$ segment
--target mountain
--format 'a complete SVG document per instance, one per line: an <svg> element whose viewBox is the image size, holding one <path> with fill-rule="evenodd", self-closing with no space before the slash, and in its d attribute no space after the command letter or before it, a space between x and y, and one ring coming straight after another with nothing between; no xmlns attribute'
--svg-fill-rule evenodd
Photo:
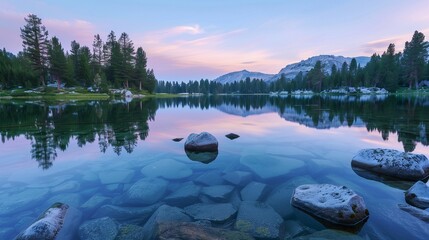
<svg viewBox="0 0 429 240"><path fill-rule="evenodd" d="M246 70L241 70L243 71L232 72L221 76L213 80L213 81L218 82L223 84L230 83L237 81L244 80L248 77L251 79L261 79L265 81L272 78L275 74L268 74L257 72L250 72Z"/></svg>
<svg viewBox="0 0 429 240"><path fill-rule="evenodd" d="M287 79L293 79L299 72L303 72L305 74L311 70L315 65L317 61L321 61L324 67L325 72L329 74L331 73L331 68L334 63L340 70L342 65L345 61L349 65L352 59L352 58L348 57L329 55L320 55L318 56L311 57L306 60L303 60L297 63L290 64L280 70L280 72L272 77L273 78L268 79L268 82L276 80L280 78L283 73ZM363 67L370 61L370 57L355 57L358 64Z"/></svg>

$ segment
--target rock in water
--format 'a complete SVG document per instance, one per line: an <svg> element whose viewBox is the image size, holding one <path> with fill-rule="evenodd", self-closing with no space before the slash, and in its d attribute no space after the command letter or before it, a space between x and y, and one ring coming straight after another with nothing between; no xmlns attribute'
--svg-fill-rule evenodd
<svg viewBox="0 0 429 240"><path fill-rule="evenodd" d="M177 161L170 159L164 159L157 161L146 166L141 170L142 174L146 176L151 178L160 177L171 180L183 179L192 175L192 169L190 169L187 165Z"/></svg>
<svg viewBox="0 0 429 240"><path fill-rule="evenodd" d="M64 220L69 208L68 204L59 203L55 203L42 214L37 221L32 224L26 229L19 234L15 239L19 240L42 239L47 240L55 239L62 228L64 224Z"/></svg>
<svg viewBox="0 0 429 240"><path fill-rule="evenodd" d="M183 140L183 138L175 138L171 140L175 142L181 142L179 141Z"/></svg>
<svg viewBox="0 0 429 240"><path fill-rule="evenodd" d="M236 212L236 210L231 203L211 204L202 203L198 203L187 207L184 209L187 214L198 220L207 220L217 222L223 222L227 220L233 216Z"/></svg>
<svg viewBox="0 0 429 240"><path fill-rule="evenodd" d="M239 231L248 233L257 238L268 239L278 239L281 235L281 227L283 223L283 219L273 208L268 205L264 203L251 201L243 201L240 206L235 224L234 229Z"/></svg>
<svg viewBox="0 0 429 240"><path fill-rule="evenodd" d="M337 186L329 184L305 184L307 185L302 185L296 188L292 196L291 202L293 206L305 211L319 218L335 224L347 226L354 226L364 221L368 218L369 214L364 202L363 198L344 186Z"/></svg>
<svg viewBox="0 0 429 240"><path fill-rule="evenodd" d="M420 181L418 181L408 190L406 191L405 196L406 202L416 207L425 209L429 207L429 186L427 186L424 182Z"/></svg>
<svg viewBox="0 0 429 240"><path fill-rule="evenodd" d="M124 197L124 201L125 203L137 206L153 204L163 197L166 191L168 182L162 179L157 178L149 179L144 178L132 185L126 193Z"/></svg>
<svg viewBox="0 0 429 240"><path fill-rule="evenodd" d="M216 159L218 155L218 151L210 152L203 152L189 151L185 151L187 156L190 160L200 162L206 164L210 163Z"/></svg>
<svg viewBox="0 0 429 240"><path fill-rule="evenodd" d="M226 135L225 136L231 140L233 140L240 137L240 136L234 133L230 133Z"/></svg>
<svg viewBox="0 0 429 240"><path fill-rule="evenodd" d="M185 214L183 210L179 208L166 205L162 205L156 210L148 220L144 226L143 230L144 234L144 240L148 240L155 239L154 237L156 236L158 227L161 223L180 222L190 222L191 218Z"/></svg>
<svg viewBox="0 0 429 240"><path fill-rule="evenodd" d="M223 229L204 226L195 223L179 222L170 222L168 223L162 223L159 225L155 239L175 239L198 240L204 239L209 240L250 240L255 239L247 234L242 232L234 231Z"/></svg>
<svg viewBox="0 0 429 240"><path fill-rule="evenodd" d="M389 176L411 180L420 180L429 176L429 160L423 154L414 154L388 149L381 149L366 149L359 151L357 155L352 160L352 167L359 168Z"/></svg>
<svg viewBox="0 0 429 240"><path fill-rule="evenodd" d="M94 219L86 222L79 227L79 236L81 240L111 240L115 239L115 238L118 233L118 225L115 221L108 217L103 217L105 218Z"/></svg>
<svg viewBox="0 0 429 240"><path fill-rule="evenodd" d="M398 207L402 210L425 222L429 223L429 210L424 210L405 204L398 204Z"/></svg>
<svg viewBox="0 0 429 240"><path fill-rule="evenodd" d="M185 143L185 150L190 151L209 152L213 152L218 151L218 142L216 138L212 135L211 134L206 132L201 132L203 133L197 134L193 133L189 135Z"/></svg>

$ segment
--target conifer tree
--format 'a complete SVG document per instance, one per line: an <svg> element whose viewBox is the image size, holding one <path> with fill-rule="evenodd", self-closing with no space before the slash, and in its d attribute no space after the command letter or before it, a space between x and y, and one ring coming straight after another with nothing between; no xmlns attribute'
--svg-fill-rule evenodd
<svg viewBox="0 0 429 240"><path fill-rule="evenodd" d="M45 86L45 78L47 67L47 56L49 43L48 36L48 32L42 22L40 18L33 14L29 14L28 17L24 18L26 23L22 29L21 27L21 37L23 41L23 46L25 55L31 63L33 69L39 77L39 81L42 86Z"/></svg>
<svg viewBox="0 0 429 240"><path fill-rule="evenodd" d="M53 37L51 40L50 46L48 50L49 64L49 69L52 79L57 82L57 87L59 90L62 82L63 81L65 81L68 76L67 71L67 63L63 48L62 47L57 37Z"/></svg>
<svg viewBox="0 0 429 240"><path fill-rule="evenodd" d="M144 50L140 47L137 50L136 56L135 73L135 78L139 85L139 89L141 92L142 88L142 83L146 82L146 77L147 71L146 73L147 61L146 54Z"/></svg>
<svg viewBox="0 0 429 240"><path fill-rule="evenodd" d="M424 41L425 37L423 33L415 31L412 38L410 42L406 41L403 56L404 78L407 80L410 90L414 85L417 89L419 80L422 76L426 59L428 55L428 43Z"/></svg>

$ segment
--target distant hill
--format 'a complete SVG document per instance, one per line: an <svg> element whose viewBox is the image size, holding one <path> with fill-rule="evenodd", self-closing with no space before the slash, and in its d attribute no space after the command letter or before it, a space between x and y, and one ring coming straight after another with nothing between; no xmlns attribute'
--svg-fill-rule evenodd
<svg viewBox="0 0 429 240"><path fill-rule="evenodd" d="M303 60L297 63L290 64L280 70L280 72L267 81L274 81L280 78L283 73L287 79L293 79L299 72L303 72L305 74L311 70L315 65L317 61L321 61L322 64L326 73L330 74L332 65L336 65L338 69L341 69L342 64L346 61L349 65L353 58L349 57L338 56L330 55L321 55L317 56L311 57L306 60ZM358 64L363 67L370 61L370 57L355 57Z"/></svg>
<svg viewBox="0 0 429 240"><path fill-rule="evenodd" d="M243 71L232 72L221 76L213 80L213 81L218 82L223 84L230 83L237 81L244 80L248 77L251 79L261 79L265 81L272 78L275 74L268 74L257 72L250 72L246 70L241 70Z"/></svg>
<svg viewBox="0 0 429 240"><path fill-rule="evenodd" d="M275 81L281 77L281 74L285 74L286 79L293 79L299 72L303 72L305 74L313 68L317 61L321 61L324 66L324 69L326 73L330 74L332 65L335 64L339 70L345 61L348 65L353 58L349 57L338 56L330 55L321 55L317 56L311 57L306 60L303 60L297 63L290 64L285 67L277 74L267 74L259 72L250 72L246 70L239 71L226 74L212 80L223 84L246 79L248 77L251 79L261 79L267 82ZM358 64L363 67L370 61L370 57L355 57Z"/></svg>

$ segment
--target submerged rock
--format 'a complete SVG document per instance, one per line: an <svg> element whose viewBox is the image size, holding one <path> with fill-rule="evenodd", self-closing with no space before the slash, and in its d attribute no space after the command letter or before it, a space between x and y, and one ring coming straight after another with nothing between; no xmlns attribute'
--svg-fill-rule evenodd
<svg viewBox="0 0 429 240"><path fill-rule="evenodd" d="M230 172L225 174L223 177L226 181L235 185L240 185L242 186L246 184L252 179L252 175L250 172L240 171L233 171L235 172Z"/></svg>
<svg viewBox="0 0 429 240"><path fill-rule="evenodd" d="M190 151L209 152L213 152L218 151L218 142L214 136L209 133L205 132L204 132L197 134L193 133L189 135L185 143L185 150Z"/></svg>
<svg viewBox="0 0 429 240"><path fill-rule="evenodd" d="M128 224L124 224L120 226L117 236L116 235L115 240L137 240L142 239L144 238L144 234L143 227L138 226L136 225Z"/></svg>
<svg viewBox="0 0 429 240"><path fill-rule="evenodd" d="M217 228L214 228L194 223L182 222L171 222L169 223L162 223L158 226L157 233L155 239L175 239L198 240L202 239L207 240L251 240L255 238L246 233Z"/></svg>
<svg viewBox="0 0 429 240"><path fill-rule="evenodd" d="M120 221L128 220L133 219L140 219L138 220L143 221L147 220L160 205L161 204L156 204L151 206L145 207L122 207L111 205L105 205L101 207L96 211L92 217L94 218L98 218L107 217Z"/></svg>
<svg viewBox="0 0 429 240"><path fill-rule="evenodd" d="M302 185L296 188L291 199L291 203L293 206L305 211L310 214L327 221L335 224L349 226L354 226L366 220L369 214L364 202L363 198L344 186L337 186L329 184L305 184L307 185Z"/></svg>
<svg viewBox="0 0 429 240"><path fill-rule="evenodd" d="M32 224L26 229L19 234L15 239L18 240L43 239L45 240L64 239L73 239L73 235L75 230L76 224L75 226L76 220L80 221L81 214L75 210L72 210L67 204L59 203L55 203L49 208ZM69 215L69 217L65 216Z"/></svg>
<svg viewBox="0 0 429 240"><path fill-rule="evenodd" d="M200 162L206 164L210 163L216 159L218 155L218 151L208 152L189 151L185 151L187 156L190 160Z"/></svg>
<svg viewBox="0 0 429 240"><path fill-rule="evenodd" d="M239 138L240 136L234 133L230 133L226 135L225 135L228 139L233 140Z"/></svg>
<svg viewBox="0 0 429 240"><path fill-rule="evenodd" d="M171 159L162 159L164 160L160 160L148 165L141 170L142 174L148 177L161 177L167 179L174 179L172 180L182 179L190 176L193 172L187 165Z"/></svg>
<svg viewBox="0 0 429 240"><path fill-rule="evenodd" d="M252 201L243 201L240 206L235 224L234 229L239 231L248 233L257 238L270 239L278 239L282 234L282 229L281 229L283 221L282 217L272 208L268 205L264 203Z"/></svg>
<svg viewBox="0 0 429 240"><path fill-rule="evenodd" d="M201 184L207 185L210 186L217 185L221 185L224 181L221 175L221 172L220 172L216 170L214 171L206 172L201 175L195 179L195 182Z"/></svg>
<svg viewBox="0 0 429 240"><path fill-rule="evenodd" d="M264 155L247 155L240 158L240 163L249 168L258 176L263 179L268 179L277 177L285 175L290 173L305 165L303 161L291 158L288 159L270 156Z"/></svg>
<svg viewBox="0 0 429 240"><path fill-rule="evenodd" d="M130 170L122 170L118 171L114 170L116 171L104 171L99 173L98 175L101 183L105 185L110 184L126 183L130 182L130 181L134 175L134 171Z"/></svg>
<svg viewBox="0 0 429 240"><path fill-rule="evenodd" d="M420 180L429 176L429 160L423 154L415 154L397 151L398 150L384 149L377 148L379 149L366 149L359 151L357 155L352 160L352 167L355 167L398 178L413 180Z"/></svg>
<svg viewBox="0 0 429 240"><path fill-rule="evenodd" d="M230 185L219 185L215 186L204 187L203 186L202 193L211 199L215 201L222 201L220 202L227 200L229 196L230 196L234 189L234 187Z"/></svg>
<svg viewBox="0 0 429 240"><path fill-rule="evenodd" d="M115 221L108 217L103 217L105 218L100 218L91 220L84 223L79 227L79 236L81 240L114 240L116 236L118 233L118 225Z"/></svg>
<svg viewBox="0 0 429 240"><path fill-rule="evenodd" d="M27 188L22 191L18 193L10 194L5 194L6 196L2 198L2 200L0 203L0 215L7 215L13 212L18 212L26 209L30 209L38 204L42 200L46 197L49 192L49 188Z"/></svg>
<svg viewBox="0 0 429 240"><path fill-rule="evenodd" d="M162 205L155 211L149 219L144 226L143 233L144 231L144 239L147 240L155 239L155 237L157 234L157 229L160 223L185 222L190 222L191 218L185 214L183 210L179 208L166 205Z"/></svg>
<svg viewBox="0 0 429 240"><path fill-rule="evenodd" d="M212 204L200 203L199 204L195 204L187 207L184 209L186 213L194 218L194 219L199 220L207 220L217 222L223 222L231 218L237 211L233 206L231 203Z"/></svg>
<svg viewBox="0 0 429 240"><path fill-rule="evenodd" d="M296 240L335 240L339 239L344 240L364 240L360 236L347 232L336 230L327 229L325 230L319 231L311 234L295 238L293 239Z"/></svg>
<svg viewBox="0 0 429 240"><path fill-rule="evenodd" d="M181 187L174 192L169 195L165 198L164 197L164 201L173 206L185 206L196 202L200 199L199 198L201 187L196 185L192 182L190 182Z"/></svg>
<svg viewBox="0 0 429 240"><path fill-rule="evenodd" d="M241 198L245 201L256 201L261 200L266 188L266 184L257 182L250 182L247 186L242 189L240 193L241 194Z"/></svg>
<svg viewBox="0 0 429 240"><path fill-rule="evenodd" d="M423 182L422 181L418 181L408 190L406 191L405 196L406 202L416 207L425 209L429 207L429 186Z"/></svg>
<svg viewBox="0 0 429 240"><path fill-rule="evenodd" d="M421 220L429 223L429 211L428 209L424 210L405 204L398 204L398 207L402 210Z"/></svg>
<svg viewBox="0 0 429 240"><path fill-rule="evenodd" d="M137 182L131 186L129 190L125 193L124 200L125 203L138 206L139 205L149 205L154 203L161 199L164 195L166 191L167 187L167 181L158 178L148 179L145 178Z"/></svg>
<svg viewBox="0 0 429 240"><path fill-rule="evenodd" d="M96 209L111 200L110 199L110 198L99 195L94 195L83 204L79 207L85 211L85 213L94 211Z"/></svg>

